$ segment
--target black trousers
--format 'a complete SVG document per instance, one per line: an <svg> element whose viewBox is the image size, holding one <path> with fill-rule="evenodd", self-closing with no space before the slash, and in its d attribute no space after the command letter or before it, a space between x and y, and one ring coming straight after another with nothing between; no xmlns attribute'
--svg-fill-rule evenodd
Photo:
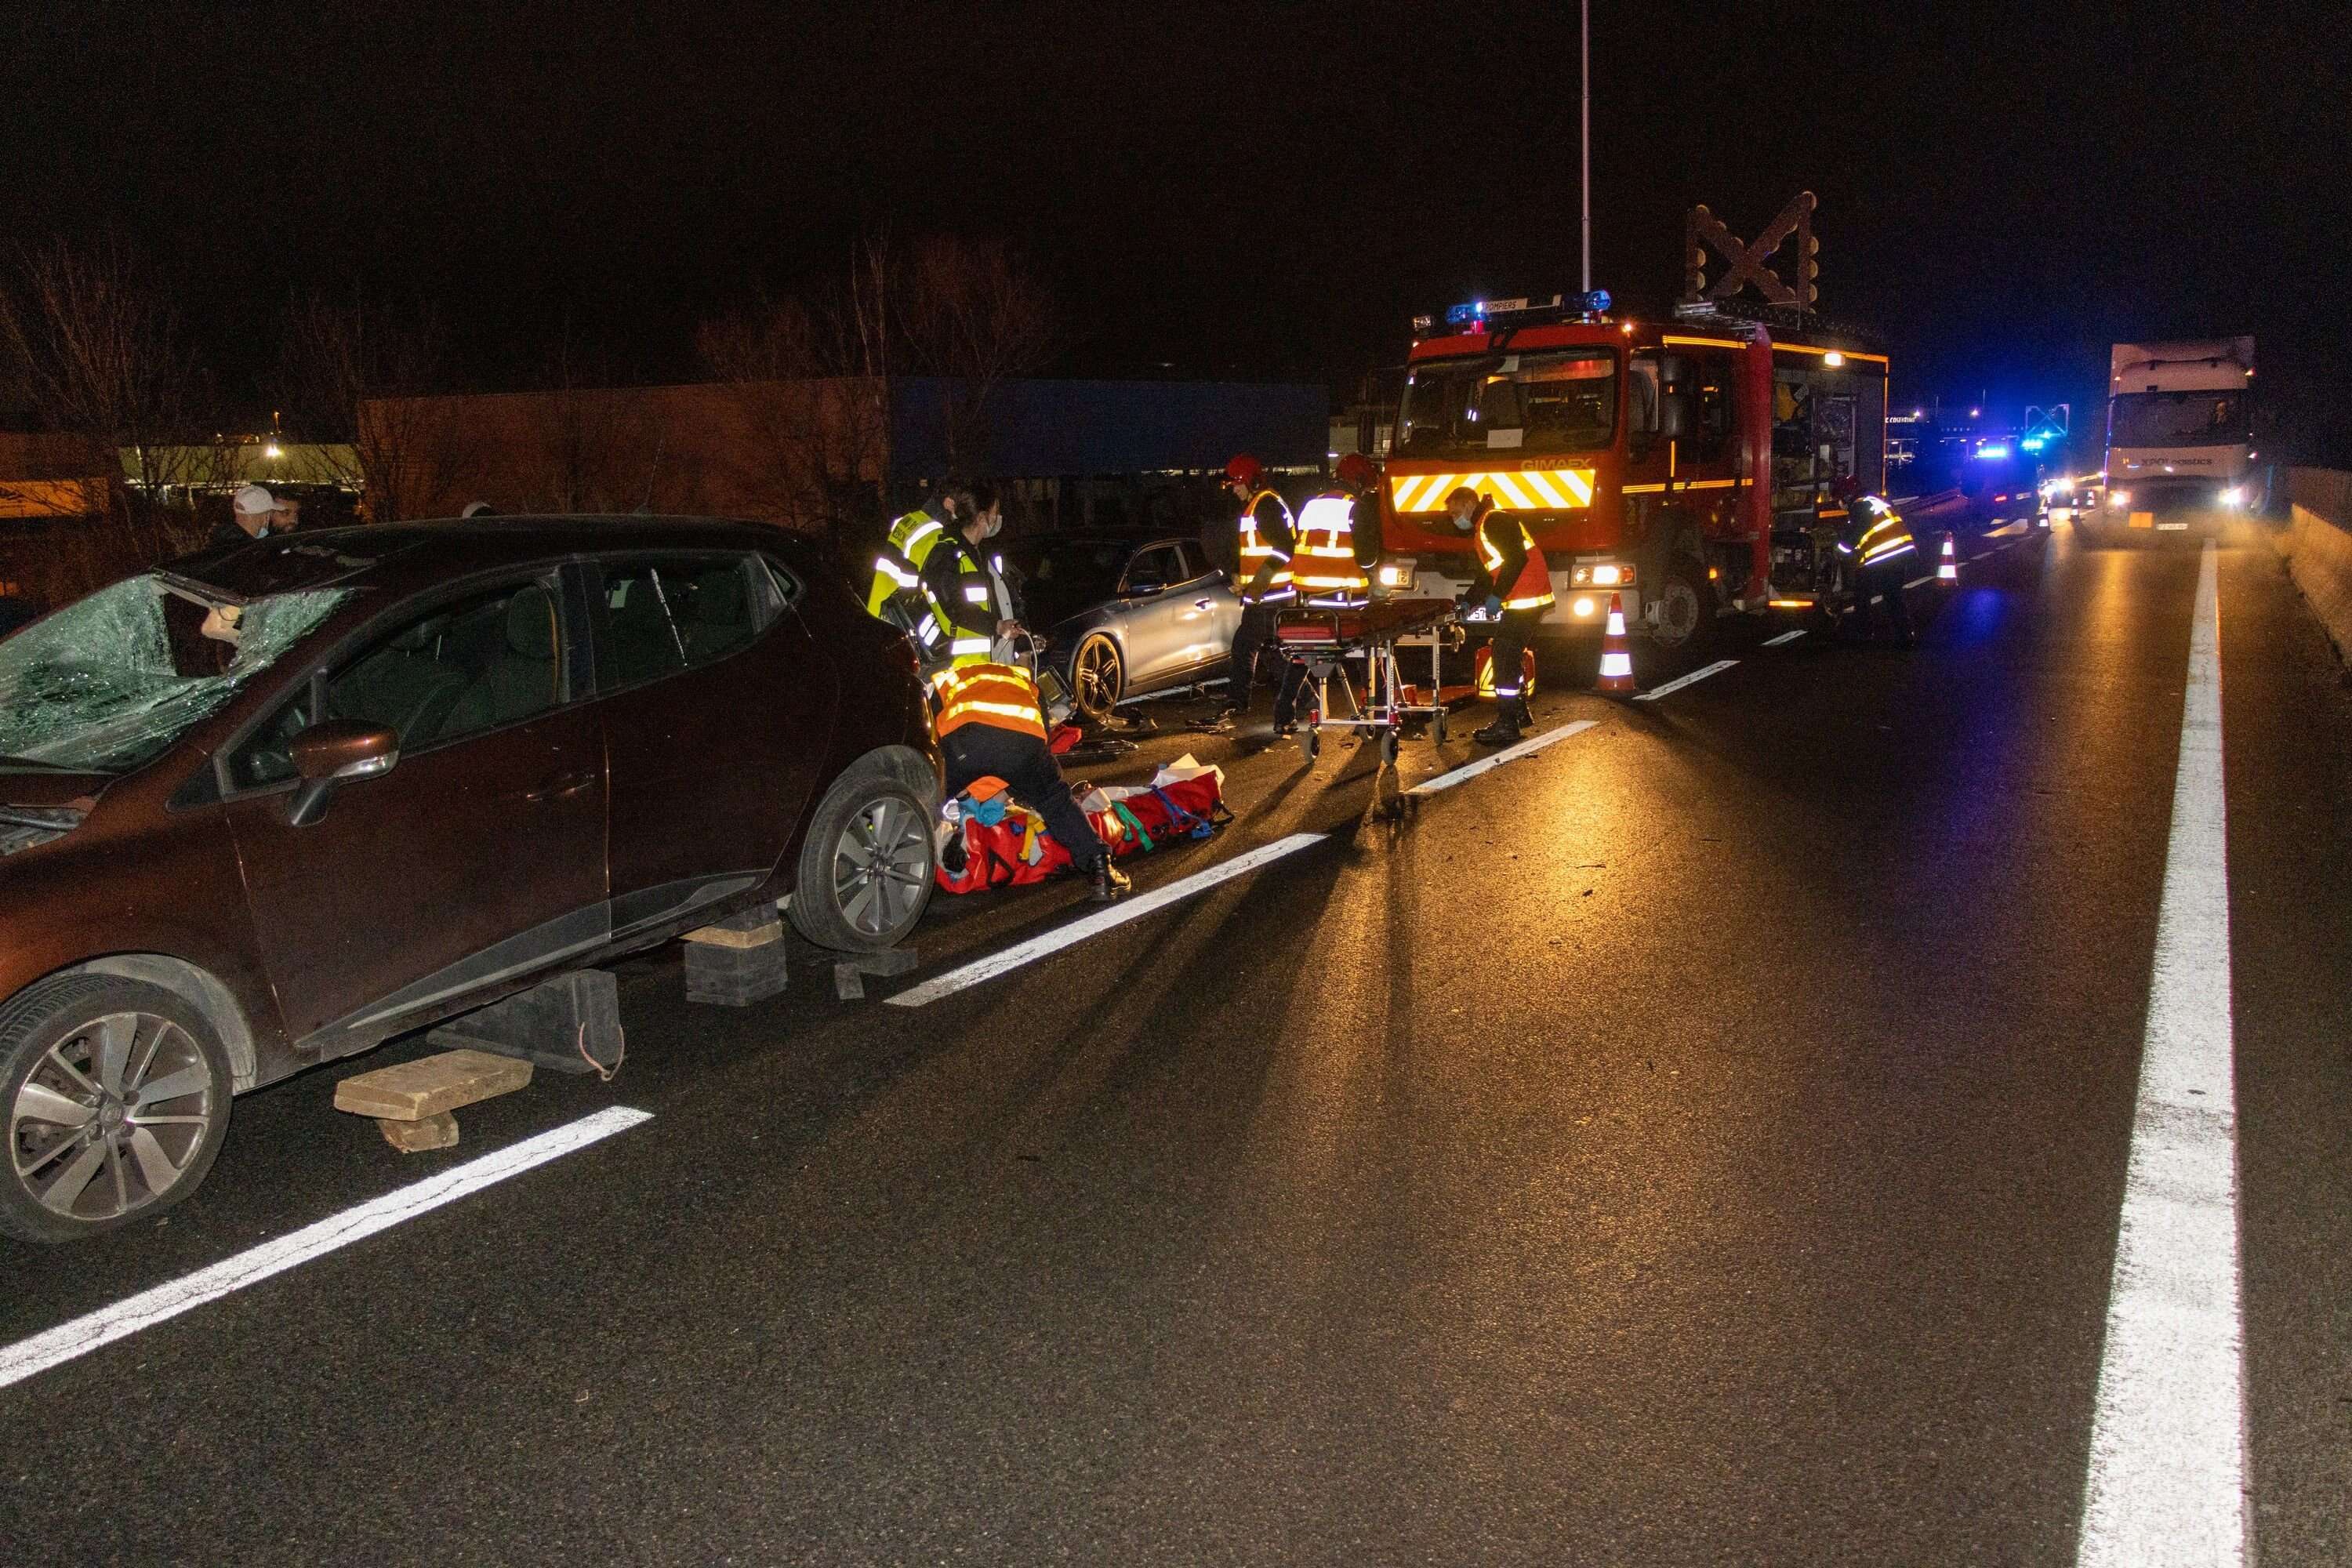
<svg viewBox="0 0 2352 1568"><path fill-rule="evenodd" d="M1037 812L1053 836L1068 851L1079 870L1090 873L1108 851L1085 812L1074 802L1056 759L1042 739L982 723L966 723L942 740L946 793L951 799L981 776L992 775L1004 780L1014 801Z"/></svg>
<svg viewBox="0 0 2352 1568"><path fill-rule="evenodd" d="M1504 688L1520 686L1523 656L1543 618L1544 611L1541 607L1504 611L1491 643L1491 661L1499 707ZM1525 711L1526 693L1521 689L1517 700Z"/></svg>
<svg viewBox="0 0 2352 1568"><path fill-rule="evenodd" d="M1906 598L1906 574L1920 558L1916 549L1855 571L1854 578L1856 584L1853 615L1855 635L1867 638L1871 634L1873 620L1872 595L1882 595L1898 638L1908 643L1914 635Z"/></svg>
<svg viewBox="0 0 2352 1568"><path fill-rule="evenodd" d="M1228 701L1245 711L1253 700L1257 662L1265 645L1276 640L1275 623L1276 606L1261 604L1244 606L1232 647Z"/></svg>

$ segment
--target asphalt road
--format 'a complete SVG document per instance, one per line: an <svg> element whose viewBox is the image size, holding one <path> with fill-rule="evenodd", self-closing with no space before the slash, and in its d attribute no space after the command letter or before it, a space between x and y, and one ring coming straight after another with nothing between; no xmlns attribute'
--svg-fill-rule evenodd
<svg viewBox="0 0 2352 1568"><path fill-rule="evenodd" d="M2057 535L1981 539L1916 651L1740 638L1731 667L1650 704L1544 691L1541 724L1593 726L1380 820L1373 756L1163 735L1104 781L1190 749L1227 766L1234 826L1138 866L1147 889L1302 832L1323 843L920 1008L882 998L1091 911L1066 885L939 903L918 973L844 1003L813 966L784 998L743 1011L688 1007L674 951L624 970L629 1060L614 1084L559 1077L462 1113L458 1152L403 1158L330 1104L332 1071L249 1097L205 1190L162 1222L63 1251L0 1247L0 1345L9 1345L451 1167L618 1104L651 1121L0 1389L0 1560L7 1563L2050 1563L2076 1562L2168 852L2200 552L2178 539L2096 551ZM2219 551L2249 1516L2264 1565L2342 1563L2352 1550L2352 1074L2344 1005L2352 971L2352 702L2266 542L2249 534ZM1405 786L1479 756L1458 728L1449 746L1407 745Z"/></svg>

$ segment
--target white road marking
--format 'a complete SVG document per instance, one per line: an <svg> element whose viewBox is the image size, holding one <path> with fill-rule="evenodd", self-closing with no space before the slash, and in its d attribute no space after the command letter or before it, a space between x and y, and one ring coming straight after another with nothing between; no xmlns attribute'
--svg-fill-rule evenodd
<svg viewBox="0 0 2352 1568"><path fill-rule="evenodd" d="M651 1119L650 1111L614 1106L428 1177L189 1274L0 1350L0 1387L4 1387L333 1251Z"/></svg>
<svg viewBox="0 0 2352 1568"><path fill-rule="evenodd" d="M1540 733L1488 756L1426 780L1405 792L1408 795L1425 796L1446 790L1510 762L1522 758L1558 742L1597 727L1598 721L1582 720Z"/></svg>
<svg viewBox="0 0 2352 1568"><path fill-rule="evenodd" d="M908 1008L924 1005L1007 973L1305 848L1328 841L1325 834L1302 833L1290 836L1048 931L1013 946L956 968L887 998L888 1005Z"/></svg>
<svg viewBox="0 0 2352 1568"><path fill-rule="evenodd" d="M1761 646L1769 647L1781 646L1801 637L1807 634L1803 627L1780 634L1767 640Z"/></svg>
<svg viewBox="0 0 2352 1568"><path fill-rule="evenodd" d="M1906 581L1903 585L1906 590L1916 588L1935 581L1933 574L1929 574Z"/></svg>
<svg viewBox="0 0 2352 1568"><path fill-rule="evenodd" d="M2216 554L2210 542L2203 551L2191 629L2175 790L2139 1083L2097 1394L2077 1563L2087 1568L2226 1568L2248 1562L2228 881Z"/></svg>
<svg viewBox="0 0 2352 1568"><path fill-rule="evenodd" d="M1633 700L1636 701L1653 701L1734 667L1738 661L1730 658L1717 661L1667 682L1649 691L1635 694Z"/></svg>

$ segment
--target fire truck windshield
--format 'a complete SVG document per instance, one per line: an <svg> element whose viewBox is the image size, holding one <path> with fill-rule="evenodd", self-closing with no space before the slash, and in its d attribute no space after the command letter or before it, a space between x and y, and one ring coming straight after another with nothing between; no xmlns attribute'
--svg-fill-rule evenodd
<svg viewBox="0 0 2352 1568"><path fill-rule="evenodd" d="M1400 416L1398 454L1418 458L1473 457L1501 449L1554 455L1607 447L1614 434L1617 397L1617 354L1611 349L1598 347L1429 361L1414 366L1407 379Z"/></svg>

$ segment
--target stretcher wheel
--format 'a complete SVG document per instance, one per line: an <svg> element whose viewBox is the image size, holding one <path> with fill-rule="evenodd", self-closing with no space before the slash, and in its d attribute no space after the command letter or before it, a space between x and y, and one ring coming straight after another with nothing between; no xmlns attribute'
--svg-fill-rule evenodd
<svg viewBox="0 0 2352 1568"><path fill-rule="evenodd" d="M1447 715L1442 707L1432 718L1432 735L1436 743L1443 744L1447 741Z"/></svg>
<svg viewBox="0 0 2352 1568"><path fill-rule="evenodd" d="M1400 752L1400 738L1397 731L1391 728L1382 731L1380 742L1381 761L1384 764L1392 765L1397 762Z"/></svg>
<svg viewBox="0 0 2352 1568"><path fill-rule="evenodd" d="M1300 734L1300 745L1306 763L1311 766L1317 760L1319 749L1319 737L1318 730L1311 725L1303 729Z"/></svg>

